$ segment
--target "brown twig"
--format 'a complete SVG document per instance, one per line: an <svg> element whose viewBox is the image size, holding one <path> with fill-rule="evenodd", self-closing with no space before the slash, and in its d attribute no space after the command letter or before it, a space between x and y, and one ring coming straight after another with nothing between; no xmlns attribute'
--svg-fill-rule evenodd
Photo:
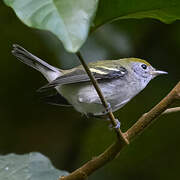
<svg viewBox="0 0 180 180"><path fill-rule="evenodd" d="M175 108L170 108L164 111L161 115L170 114L171 113L180 112L180 107L173 107Z"/></svg>
<svg viewBox="0 0 180 180"><path fill-rule="evenodd" d="M125 133L127 138L130 140L140 133L154 120L159 116L176 100L180 99L180 81L167 96L163 99L154 107L147 113L140 118L132 127L128 129L126 133Z"/></svg>
<svg viewBox="0 0 180 180"><path fill-rule="evenodd" d="M161 116L164 115L177 112L180 112L180 107L173 107L175 108L170 108L165 110L161 115ZM145 113L141 116L144 116L148 113Z"/></svg>
<svg viewBox="0 0 180 180"><path fill-rule="evenodd" d="M164 114L166 113L172 112L172 109L168 109L168 108L171 104L177 100L180 100L180 81L166 97L162 100L153 108L147 113L139 118L139 119L132 127L127 130L124 134L129 141L136 137L139 134L144 131L146 127L147 127L164 112ZM126 145L121 141L118 140L113 144L101 154L95 158L94 158L86 163L81 167L76 170L67 176L63 177L62 177L58 180L83 180L87 178L87 177L95 171L103 166L110 161L116 157L123 148ZM179 108L176 108L176 111L173 109L174 112L180 111L179 110Z"/></svg>
<svg viewBox="0 0 180 180"><path fill-rule="evenodd" d="M109 108L106 99L105 99L101 90L99 87L99 86L96 80L93 75L89 69L82 56L80 52L77 52L76 54L78 57L81 63L89 77L97 92L102 103L106 110L107 109ZM117 134L118 138L124 141L124 143L129 144L129 142L123 134L120 129L119 127L119 129L115 128L115 130ZM108 113L110 119L113 126L114 127L116 127L117 123L113 114L111 110Z"/></svg>

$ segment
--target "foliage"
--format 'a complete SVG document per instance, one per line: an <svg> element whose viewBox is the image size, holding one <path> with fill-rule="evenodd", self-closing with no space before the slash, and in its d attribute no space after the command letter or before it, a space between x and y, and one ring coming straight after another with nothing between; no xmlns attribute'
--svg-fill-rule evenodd
<svg viewBox="0 0 180 180"><path fill-rule="evenodd" d="M159 1L153 0L148 0L144 1L140 0L114 0L110 1L106 0L104 1L100 1L99 6L97 13L97 15L94 24L95 22L95 27L99 27L99 26L112 21L116 20L134 18L132 19L152 18L157 19L165 23L171 23L176 20L180 19L180 10L179 12L180 6L180 1L176 0L157 0Z"/></svg>
<svg viewBox="0 0 180 180"><path fill-rule="evenodd" d="M88 18L86 22L84 24L84 19L81 19L82 16L78 16L74 21L75 16L69 13L72 13L71 12L76 14L79 10L75 5L70 2L74 2L75 1L65 0L67 1L59 0L58 3L54 0L55 1L49 1L47 2L51 2L51 6L56 6L60 9L55 9L54 13L52 13L54 16L46 17L48 10L45 8L41 9L40 9L32 16L30 16L30 19L26 19L29 14L31 14L31 10L35 10L36 5L46 1L40 1L34 0L30 1L37 4L33 4L32 6L28 5L26 10L25 6L21 9L15 7L17 7L24 4L28 2L28 0L27 1L9 0L4 0L4 1L7 5L12 7L20 19L26 24L32 27L48 30L54 33L61 40L65 47L69 52L76 52L82 45L85 41L88 35L88 32L91 25L93 30L95 30L100 26L109 22L119 19L123 19L134 18L138 19L145 18L154 18L166 23L170 23L180 18L180 14L179 7L180 9L179 1L175 0L169 1L171 0L161 0L157 1L153 0L142 1L138 0L123 0L119 1L117 0L107 1L103 1L101 0L99 3L99 7L93 24L92 24L93 18L95 14L97 6L98 1L86 1L83 7L84 7L83 11L86 13ZM146 144L147 148L146 147L147 152L141 151L140 147L138 150L137 145L133 150L132 146L129 151L133 151L132 153L132 157L129 157L130 152L129 154L128 152L128 157L125 156L122 157L127 164L133 166L133 167L129 168L130 167L126 168L125 169L126 165L122 171L118 171L122 176L122 172L128 172L124 175L127 177L130 176L129 169L135 169L134 171L139 167L135 168L133 168L137 166L137 162L131 164L131 160L136 159L139 163L139 165L143 166L143 163L140 162L142 157L143 160L147 158L145 157L134 156L135 152L137 153L138 151L143 154L144 152L144 156L147 156L146 152L150 153L148 148L152 148L147 141L147 139L154 136L161 138L161 137L158 136L160 132L156 132L156 135L153 131L153 136L150 134L143 142L143 144L141 140L140 146ZM173 65L173 63L168 65L168 72L170 68L171 74L174 72L175 68ZM96 147L97 152L89 155L91 156L88 159L95 154L99 153L100 149L102 149L101 143L99 143L99 152ZM173 49L173 53L171 54L171 58L176 60L174 56L175 56L174 50L173 47L175 46L169 47L168 45L168 51L171 47ZM156 48L156 41L151 39L150 42L153 44L149 44L153 47ZM16 84L16 80L20 78L20 74L19 77L16 77L12 83L14 83L12 88L17 87ZM12 111L17 111L17 115L19 118L19 116L18 112L22 114L24 112L19 112L17 108L12 105L13 106ZM159 127L159 128L164 129L169 128L169 124L170 123L166 123L166 128L162 127L162 123ZM167 144L171 142L171 138L168 136L165 141L167 142ZM129 108L124 117L125 118L122 118L122 113L121 116L122 119L126 119L127 115L130 111ZM163 52L163 54L159 56L167 58L166 53L168 52ZM61 11L61 8L67 11L63 11L63 15L61 17L59 13ZM61 22L65 19L67 23L66 26ZM14 99L15 97L16 96L9 92L9 96L12 96ZM105 35L110 37L114 34L109 33ZM85 148L89 149L89 144L93 144L94 147L94 143L89 143ZM178 153L177 151L177 153L173 153L174 155L174 160L176 156L177 158ZM63 119L63 110L60 114L61 114L61 121ZM43 13L44 21L40 21ZM154 147L154 151L158 151L158 147ZM89 11L85 8L90 7L91 7L91 11ZM165 28L163 25L161 31L164 32ZM147 42L146 44L144 40L142 45L147 46ZM94 132L93 130L93 134L90 134L91 138L94 137ZM52 24L57 23L58 24L56 28ZM157 91L163 91L163 88L159 88ZM154 144L158 144L158 142L161 142L163 138L158 141ZM107 139L106 139L105 143L103 138L102 142L107 144ZM31 87L31 85L32 81L27 84ZM173 133L178 133L173 128ZM157 38L154 35L149 37L154 37L155 40ZM154 93L154 97L156 97L158 93ZM69 12L68 11L69 7L71 7L71 11ZM130 29L136 28L138 26L134 26ZM160 51L160 47L159 49L157 48L158 54ZM9 69L14 66L9 66L8 69L10 71ZM162 148L159 152L163 153ZM25 92L27 88L23 87ZM14 103L15 105L15 101L8 104L10 104ZM42 54L46 53L47 52L43 51ZM174 127L172 122L170 125ZM170 138L169 142L168 143L167 139ZM64 144L68 142L60 142ZM127 158L131 159L127 162ZM156 27L155 29L154 27L155 32L157 31ZM18 95L20 96L21 93L20 91ZM64 117L67 117L67 112ZM102 136L102 132L99 136L100 137ZM164 166L166 166L166 163L163 163ZM79 2L83 3L81 1L77 1L75 2ZM63 4L60 4L60 2L64 2ZM26 79L24 79L24 84L26 81ZM152 100L150 99L147 101L149 102ZM146 108L143 110L145 111L148 109ZM52 116L49 116L51 119L52 121ZM139 175L141 173L140 169L139 171ZM9 156L4 156L4 158L8 157ZM166 37L166 40L168 40L168 37ZM171 41L171 44L173 44L173 41ZM170 84L173 81L169 81ZM24 98L27 102L28 102L28 100ZM28 111L24 111L28 113L30 112ZM59 121L59 115L58 117L58 123ZM39 117L40 120L43 117ZM109 136L109 132L107 136L108 138ZM158 155L158 157L163 157L159 155ZM134 172L133 176L137 172ZM178 68L176 71L179 72ZM153 84L157 87L158 85ZM47 25L48 27L50 29L47 29ZM47 111L49 112L49 107ZM38 112L37 114L42 114ZM31 121L29 116L29 121ZM132 120L129 116L128 118ZM68 2L67 5L65 2ZM48 39L48 43L49 43L49 39L47 38ZM44 121L41 123L44 124ZM75 125L78 122L76 121ZM102 125L99 126L102 128ZM99 138L98 137L98 142L99 142ZM41 169L44 170L44 167ZM52 20L52 22L50 21L48 20ZM13 33L13 37L15 37L14 35ZM134 107L130 109L134 109ZM140 109L144 107L144 106L140 108ZM59 112L59 108L57 111ZM53 117L55 117L54 115L53 113ZM48 141L46 138L46 142ZM146 167L142 167L140 168L144 168ZM47 10L46 12L43 11ZM54 15L55 13L57 16ZM106 128L105 133L107 130ZM15 89L14 92L16 92ZM60 140L63 141L63 139ZM116 163L119 164L119 162ZM22 3L17 3L20 2ZM93 4L88 4L91 3ZM23 10L22 12L20 11ZM47 23L49 22L50 24ZM19 38L15 39L16 40ZM13 62L8 62L11 63ZM39 88L39 83L38 86ZM164 90L165 92L165 87ZM147 96L146 99L148 98ZM137 107L136 110L138 109ZM39 133L39 128L38 131ZM99 128L98 131L99 133ZM162 145L161 148L163 147ZM82 161L82 156L81 159ZM165 162L164 158L163 159ZM168 166L167 169L169 168Z"/></svg>
<svg viewBox="0 0 180 180"><path fill-rule="evenodd" d="M71 52L74 52L78 50L87 38L90 24L95 13L98 1L96 0L80 0L76 1L68 0L60 0L62 1L56 0L25 0L27 1L21 0L3 0L7 5L13 8L19 18L28 26L40 29L48 30L55 34L63 43L66 49Z"/></svg>
<svg viewBox="0 0 180 180"><path fill-rule="evenodd" d="M0 179L5 180L53 180L57 180L59 176L64 176L68 174L67 172L58 170L54 168L48 158L39 153L29 153L31 154L27 154L21 155L11 154L4 156L0 156Z"/></svg>
<svg viewBox="0 0 180 180"><path fill-rule="evenodd" d="M75 1L71 0L39 0L41 1L33 0L3 0L7 5L13 8L19 18L27 25L36 28L41 29L48 30L55 34L63 43L66 50L70 52L74 52L78 51L87 38L90 26L93 25L93 30L100 26L110 21L113 21L119 19L138 18L136 19L147 18L154 18L162 21L166 23L170 23L175 20L180 19L180 1L176 0L158 0L160 1L152 0L143 1L139 0L124 0L100 1L99 6L96 17L93 24L92 23L93 19L95 15L98 3L98 0L79 0Z"/></svg>

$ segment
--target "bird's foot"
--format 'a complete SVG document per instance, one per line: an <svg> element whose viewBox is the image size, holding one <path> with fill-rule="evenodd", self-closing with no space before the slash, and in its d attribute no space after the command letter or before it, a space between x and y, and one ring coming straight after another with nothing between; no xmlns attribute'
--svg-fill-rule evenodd
<svg viewBox="0 0 180 180"><path fill-rule="evenodd" d="M117 123L115 127L113 128L118 129L119 129L121 125L120 121L117 119L115 119L116 123Z"/></svg>
<svg viewBox="0 0 180 180"><path fill-rule="evenodd" d="M119 129L121 125L120 121L117 119L115 119L116 123L116 126L114 126L111 124L109 125L110 129L114 129L112 128L116 129Z"/></svg>
<svg viewBox="0 0 180 180"><path fill-rule="evenodd" d="M108 113L112 111L112 108L110 103L107 103L108 106L105 108L106 113Z"/></svg>

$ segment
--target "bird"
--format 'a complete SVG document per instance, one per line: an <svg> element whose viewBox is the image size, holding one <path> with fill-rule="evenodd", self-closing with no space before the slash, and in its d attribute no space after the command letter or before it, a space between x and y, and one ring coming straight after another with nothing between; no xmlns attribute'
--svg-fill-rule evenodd
<svg viewBox="0 0 180 180"><path fill-rule="evenodd" d="M42 73L49 83L39 89L39 91L44 91L54 89L56 90L56 94L53 94L47 97L47 101L52 101L52 104L63 106L73 106L76 110L84 115L101 116L106 115L108 112L103 105L96 91L84 69L82 65L80 65L71 69L65 70L60 69L49 64L32 54L19 45L15 44L13 46L12 54L18 59L22 62L31 67L37 70ZM168 74L164 71L157 70L153 67L146 61L138 58L123 58L116 60L105 60L94 62L89 63L88 66L91 72L97 81L102 92L113 112L117 111L130 101L131 99L144 89L151 80L157 76L163 74Z"/></svg>

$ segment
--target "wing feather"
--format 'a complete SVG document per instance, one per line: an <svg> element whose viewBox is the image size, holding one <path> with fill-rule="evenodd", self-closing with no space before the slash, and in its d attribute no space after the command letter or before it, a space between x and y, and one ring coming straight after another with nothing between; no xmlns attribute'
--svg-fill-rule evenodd
<svg viewBox="0 0 180 180"><path fill-rule="evenodd" d="M88 76L84 70L82 69L75 69L75 70L69 73L63 75L57 78L51 82L40 88L39 91L47 90L47 89L56 87L57 86L67 84L81 83L85 82L89 82L90 80ZM118 69L114 69L114 70L109 68L103 67L98 67L94 68L90 68L91 71L94 76L98 81L103 80L111 79L116 78L120 78L127 74L127 70L123 67L119 67Z"/></svg>

